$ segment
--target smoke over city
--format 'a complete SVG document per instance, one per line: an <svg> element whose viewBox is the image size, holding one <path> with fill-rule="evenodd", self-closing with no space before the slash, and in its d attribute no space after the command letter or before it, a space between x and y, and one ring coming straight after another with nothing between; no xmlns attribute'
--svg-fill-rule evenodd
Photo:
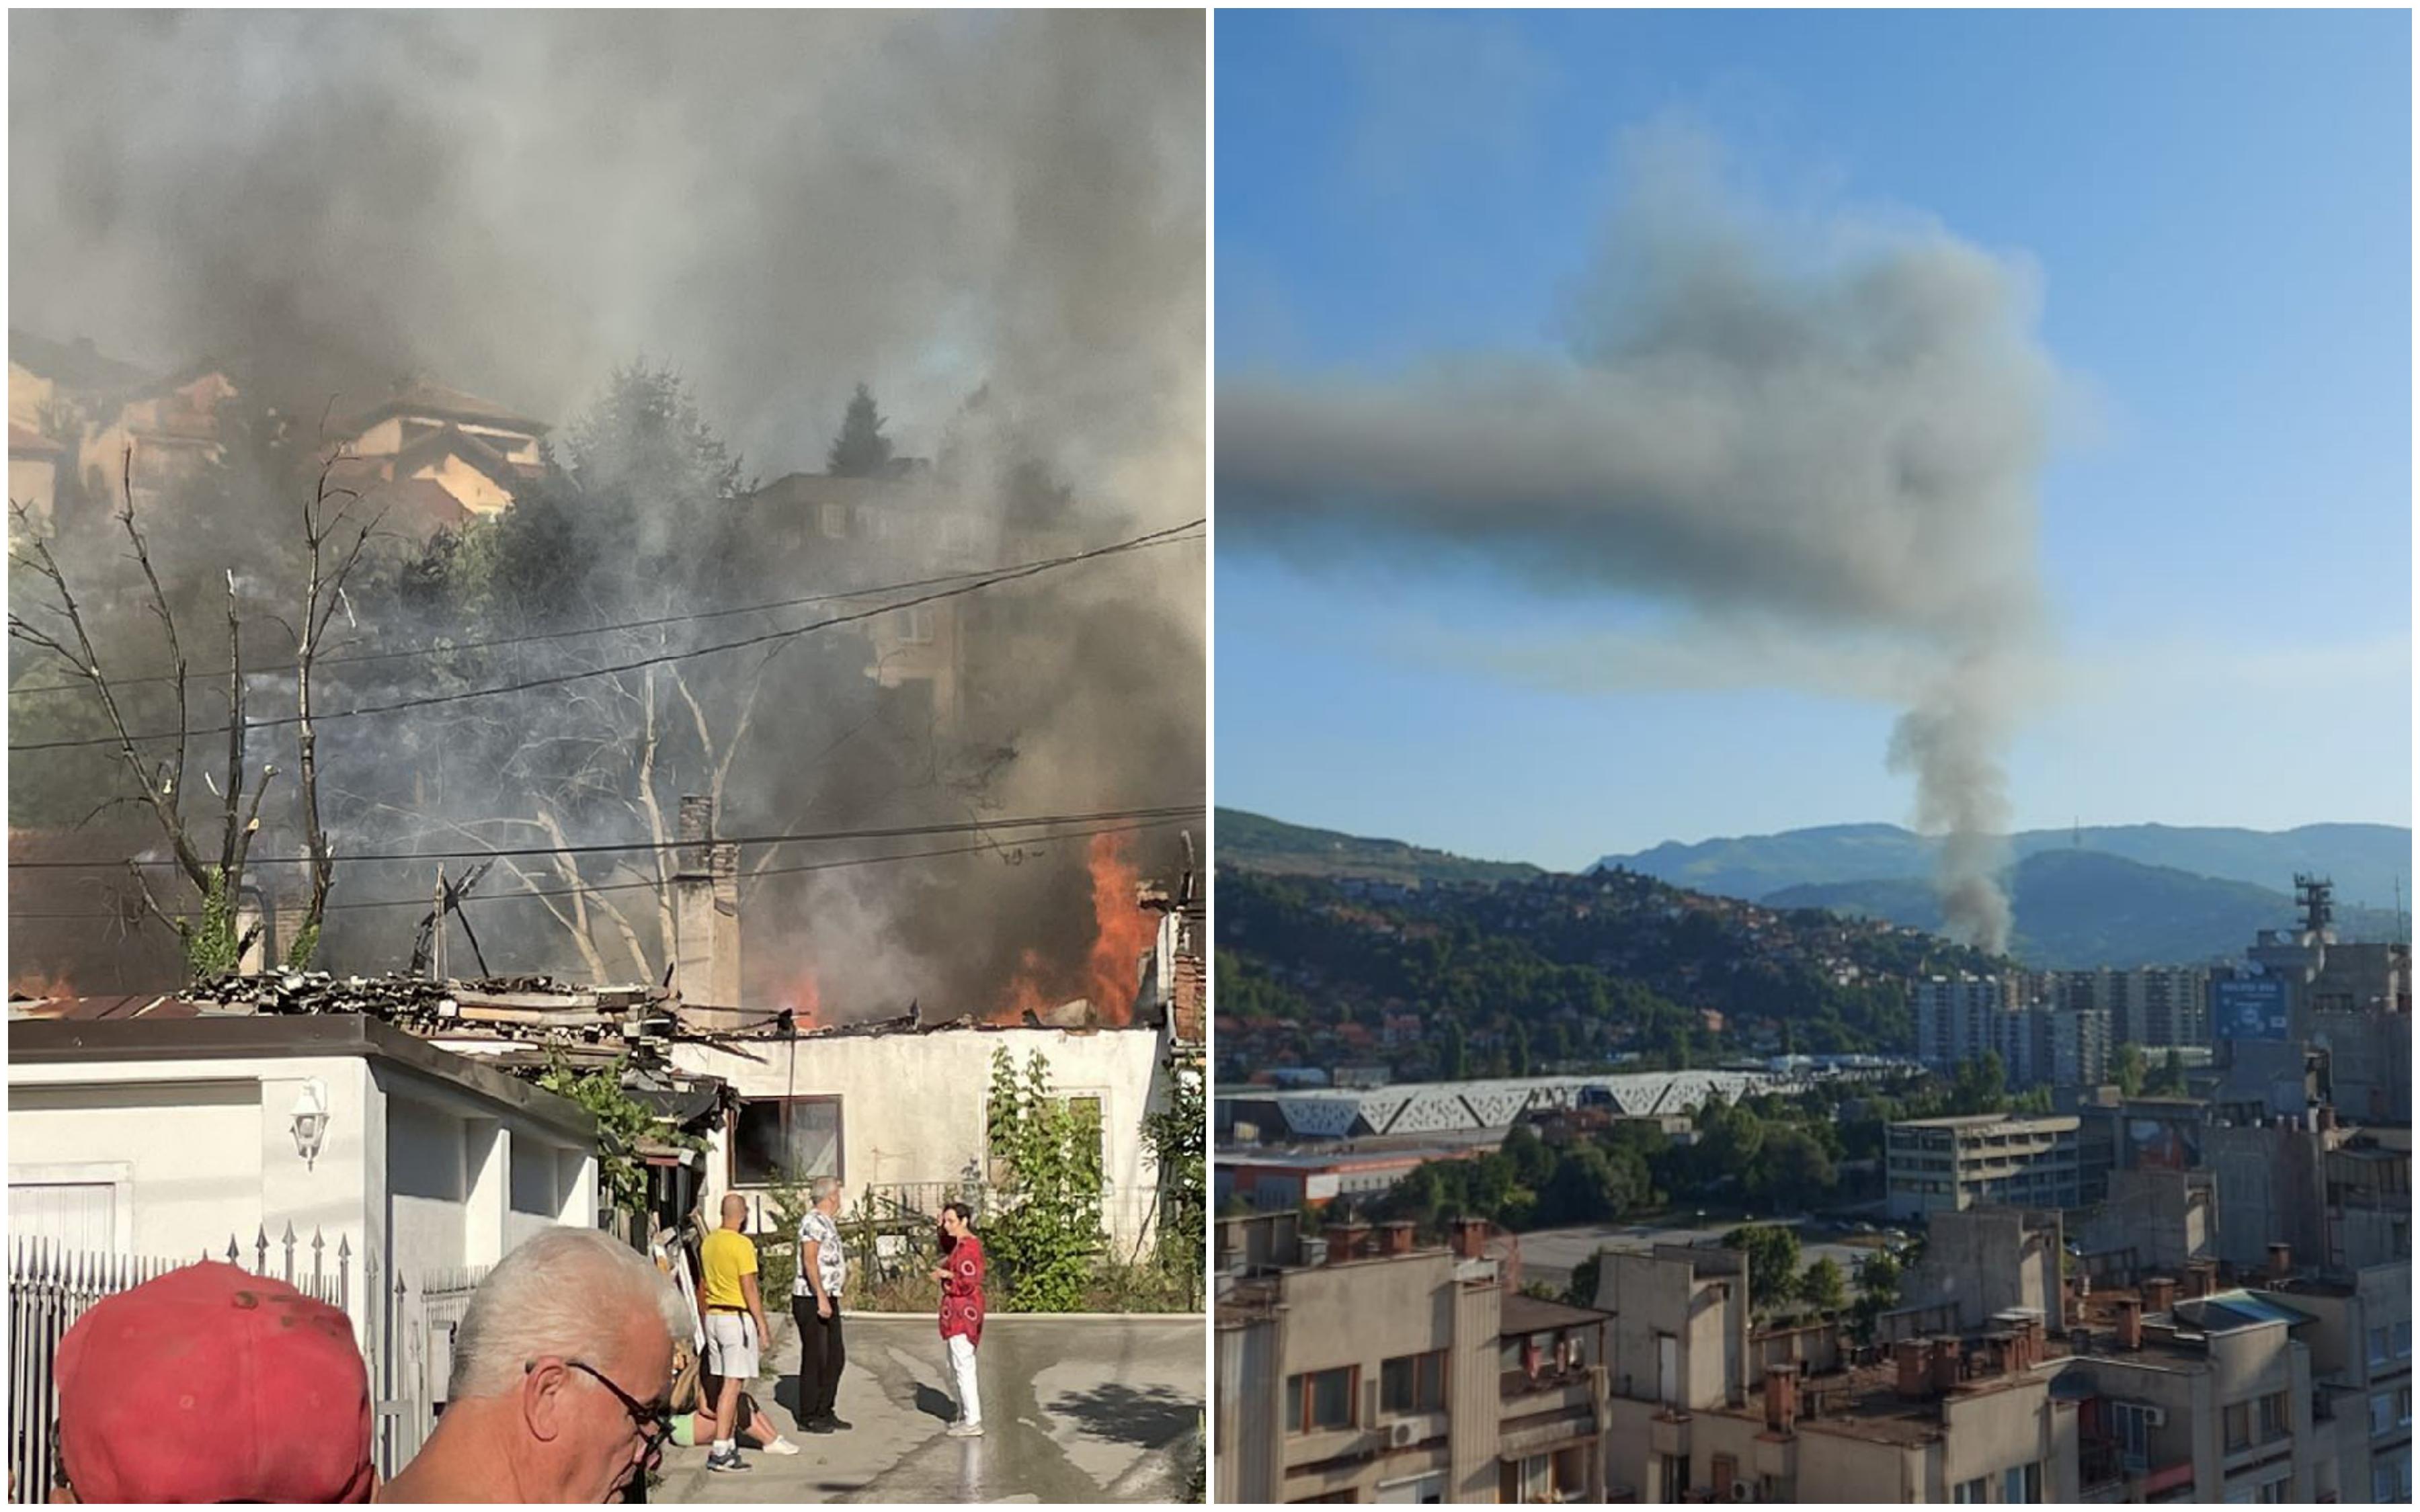
<svg viewBox="0 0 2420 1512"><path fill-rule="evenodd" d="M25 15L11 20L11 297L15 326L163 373L223 363L253 411L279 410L280 462L231 448L216 509L151 505L149 525L198 668L219 655L228 571L247 596L247 663L289 660L293 640L268 625L300 589L292 528L321 415L358 411L416 374L549 423L556 472L496 523L495 561L563 564L542 604L465 566L489 547L432 564L416 540L378 540L331 644L335 655L511 629L537 633L862 589L1086 549L1194 519L1204 493L1203 24L1199 14L271 13ZM532 692L329 723L320 743L338 852L641 841L664 830L678 795L718 793L722 835L954 824L1199 802L1203 793L1203 553L1198 537L951 599L869 647L872 624ZM1168 873L1183 856L1174 826L1100 836L1008 831L742 853L748 995L842 1021L921 1006L928 1018L1101 993L1093 957L1112 922L1100 880ZM472 916L490 967L628 979L664 964L656 860L645 851L579 865L527 857L483 882ZM880 596L331 673L323 708L493 686L736 640L885 602ZM853 502L856 542L835 546L822 505L750 486L822 472L857 384L877 396L896 455L924 465ZM635 393L686 400L736 462L666 472L580 424ZM12 823L73 823L124 778L88 749L21 754ZM324 963L353 971L403 964L415 914L371 908L332 918ZM96 583L125 582L123 538L60 521L60 561ZM346 869L335 902L430 895L434 864ZM129 609L96 635L121 668L161 671L156 628ZM12 729L93 733L45 703L12 699ZM262 852L299 851L284 788L271 801ZM291 679L256 678L255 718L290 710ZM225 719L220 688L197 684L193 723ZM615 388L642 358L678 381ZM256 738L290 774L292 730ZM15 681L57 677L19 655Z"/></svg>
<svg viewBox="0 0 2420 1512"><path fill-rule="evenodd" d="M1995 877L2008 814L2003 761L2042 616L2035 566L2035 479L2044 453L2057 375L2032 333L2033 293L2024 270L1929 225L1787 227L1726 193L1701 140L1664 129L1627 141L1621 209L1567 306L1562 353L1453 353L1400 376L1256 377L1221 382L1218 503L1232 542L1267 547L1312 563L1344 554L1488 561L1545 594L1633 594L1749 642L1776 627L1840 659L1875 656L1904 665L1895 695L1905 704L1887 759L1915 776L1918 825L1944 837L1939 879L1952 932L1993 949L2007 943L2009 911Z"/></svg>

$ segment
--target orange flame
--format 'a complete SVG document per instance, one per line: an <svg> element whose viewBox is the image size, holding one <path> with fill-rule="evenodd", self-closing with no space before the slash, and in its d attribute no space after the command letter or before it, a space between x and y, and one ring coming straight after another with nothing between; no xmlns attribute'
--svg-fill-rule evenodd
<svg viewBox="0 0 2420 1512"><path fill-rule="evenodd" d="M1153 944L1156 921L1138 904L1139 871L1127 858L1125 836L1112 833L1094 836L1090 845L1089 859L1096 933L1088 962L1090 997L1104 1025L1122 1026L1128 1023L1139 984L1139 959Z"/></svg>
<svg viewBox="0 0 2420 1512"><path fill-rule="evenodd" d="M801 965L785 981L776 994L776 1002L792 1011L795 1028L799 1032L805 1032L821 1026L819 984L812 968Z"/></svg>
<svg viewBox="0 0 2420 1512"><path fill-rule="evenodd" d="M1047 966L1038 950L1028 949L1022 954L1019 973L1013 979L994 1019L995 1023L1005 1025L1019 1024L1027 1012L1038 1013L1055 1004L1041 984Z"/></svg>
<svg viewBox="0 0 2420 1512"><path fill-rule="evenodd" d="M50 976L35 973L28 973L10 980L8 995L12 999L45 999L70 998L80 995L65 976Z"/></svg>

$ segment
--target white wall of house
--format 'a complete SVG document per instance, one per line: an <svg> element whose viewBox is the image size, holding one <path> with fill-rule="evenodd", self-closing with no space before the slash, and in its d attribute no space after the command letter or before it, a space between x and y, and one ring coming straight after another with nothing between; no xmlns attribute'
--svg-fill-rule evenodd
<svg viewBox="0 0 2420 1512"><path fill-rule="evenodd" d="M313 1232L324 1236L329 1267L340 1238L350 1244L358 1301L363 1255L377 1255L387 1277L491 1263L535 1229L556 1223L593 1227L597 1217L596 1155L559 1129L478 1089L411 1067L352 1056L12 1061L8 1113L10 1232L123 1254L177 1258L224 1255L232 1236L249 1263L256 1236L266 1229L277 1266L287 1224L299 1237L298 1266L308 1268ZM332 1115L317 1159L305 1162L291 1132L297 1098L316 1082Z"/></svg>
<svg viewBox="0 0 2420 1512"><path fill-rule="evenodd" d="M1105 1216L1112 1240L1130 1252L1146 1227L1157 1172L1143 1136L1144 1119L1160 1105L1161 1033L1153 1027L1080 1032L1043 1029L945 1029L923 1033L807 1036L795 1040L750 1039L731 1049L690 1041L675 1045L673 1059L681 1070L719 1076L730 1083L743 1103L797 1098L837 1099L841 1129L840 1177L852 1194L869 1185L960 1181L982 1162L987 1142L986 1105L995 1051L1005 1050L1021 1078L1031 1055L1043 1055L1056 1096L1100 1099L1104 1130ZM706 1152L706 1200L711 1205L727 1190L763 1190L735 1180L727 1134Z"/></svg>

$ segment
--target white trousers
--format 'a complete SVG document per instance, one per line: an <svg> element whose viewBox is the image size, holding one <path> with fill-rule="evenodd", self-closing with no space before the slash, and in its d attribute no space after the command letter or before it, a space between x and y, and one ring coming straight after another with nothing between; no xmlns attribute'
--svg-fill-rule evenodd
<svg viewBox="0 0 2420 1512"><path fill-rule="evenodd" d="M960 1410L960 1422L979 1426L982 1420L976 1369L976 1350L972 1342L964 1335L954 1335L944 1339L946 1365L954 1384Z"/></svg>

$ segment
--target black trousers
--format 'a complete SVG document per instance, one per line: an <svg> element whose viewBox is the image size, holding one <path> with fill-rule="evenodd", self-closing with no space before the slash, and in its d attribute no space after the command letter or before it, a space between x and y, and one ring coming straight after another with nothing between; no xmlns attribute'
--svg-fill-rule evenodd
<svg viewBox="0 0 2420 1512"><path fill-rule="evenodd" d="M830 1318L820 1317L814 1295L793 1296L793 1310L800 1342L801 1354L799 1418L802 1425L834 1415L838 1384L846 1361L840 1304L834 1300Z"/></svg>

